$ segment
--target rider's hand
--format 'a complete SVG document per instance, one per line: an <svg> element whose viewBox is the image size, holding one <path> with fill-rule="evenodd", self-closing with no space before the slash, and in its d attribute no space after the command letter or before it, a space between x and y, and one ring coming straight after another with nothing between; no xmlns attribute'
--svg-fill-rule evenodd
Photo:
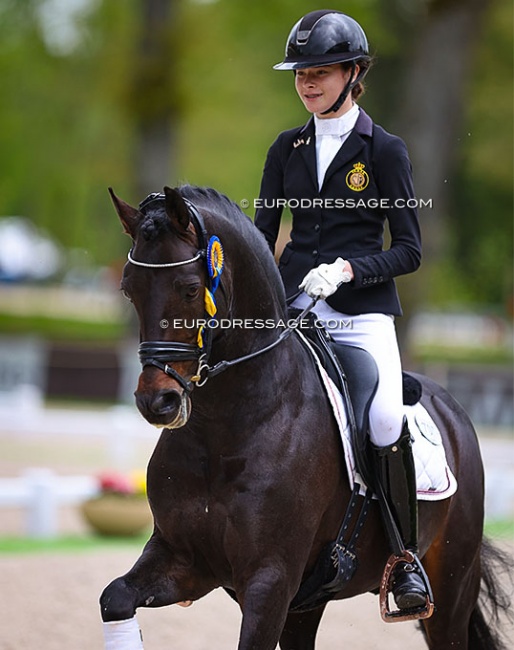
<svg viewBox="0 0 514 650"><path fill-rule="evenodd" d="M337 258L335 262L331 264L322 264L316 268L312 269L304 278L298 288L302 290L310 297L325 299L334 293L341 284L352 281L352 274L348 271L344 271L347 262L341 258Z"/></svg>

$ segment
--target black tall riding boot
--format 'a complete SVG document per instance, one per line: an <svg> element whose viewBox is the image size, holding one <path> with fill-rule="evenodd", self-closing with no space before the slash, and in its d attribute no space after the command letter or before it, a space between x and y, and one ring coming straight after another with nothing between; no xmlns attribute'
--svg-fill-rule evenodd
<svg viewBox="0 0 514 650"><path fill-rule="evenodd" d="M386 499L402 538L405 548L414 554L418 553L418 529L416 475L409 428L405 418L400 436L396 443L385 447L373 447L376 466L376 477L383 489ZM397 565L392 574L392 591L397 607L401 610L424 606L426 602L427 592L424 581L416 570L415 565L407 562L402 562Z"/></svg>

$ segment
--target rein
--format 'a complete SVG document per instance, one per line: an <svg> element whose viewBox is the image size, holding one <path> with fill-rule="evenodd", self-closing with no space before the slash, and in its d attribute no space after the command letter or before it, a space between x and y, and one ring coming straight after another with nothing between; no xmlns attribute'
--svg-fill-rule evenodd
<svg viewBox="0 0 514 650"><path fill-rule="evenodd" d="M242 362L250 360L275 348L290 336L292 332L296 330L298 325L312 308L317 300L313 299L309 305L293 320L293 324L287 325L285 330L280 334L276 340L267 346L256 351L232 360L219 361L215 366L210 367L206 364L207 374L207 378L214 376L233 366Z"/></svg>
<svg viewBox="0 0 514 650"><path fill-rule="evenodd" d="M195 385L201 387L211 378L233 366L252 359L273 349L289 337L316 302L315 298L302 313L294 319L278 337L274 342L252 353L230 360L223 360L211 367L208 362L212 346L212 328L207 326L213 315L208 313L206 332L202 339L202 346L198 345L173 341L145 341L140 343L138 351L140 362L143 368L149 365L156 367L179 383L186 393L190 393ZM197 208L188 200L184 198L198 239L199 249L195 256L189 259L176 262L152 264L136 260L132 257L132 249L128 254L128 262L137 266L156 269L176 267L196 262L203 257L207 260L208 270L206 287L211 298L218 284L221 271L215 276L209 266L208 252L209 244L214 238L208 239L203 219ZM171 367L172 362L198 360L198 366L195 374L188 380ZM166 199L164 195L159 193L152 193L139 206L140 210L152 202Z"/></svg>

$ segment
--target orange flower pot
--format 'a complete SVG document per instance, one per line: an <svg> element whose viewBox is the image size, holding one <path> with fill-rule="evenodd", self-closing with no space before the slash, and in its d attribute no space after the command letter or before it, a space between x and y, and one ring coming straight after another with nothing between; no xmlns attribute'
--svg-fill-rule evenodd
<svg viewBox="0 0 514 650"><path fill-rule="evenodd" d="M138 496L111 494L105 494L85 501L81 506L81 511L85 519L93 530L101 535L112 536L133 536L141 533L152 525L152 514L146 498L142 496Z"/></svg>

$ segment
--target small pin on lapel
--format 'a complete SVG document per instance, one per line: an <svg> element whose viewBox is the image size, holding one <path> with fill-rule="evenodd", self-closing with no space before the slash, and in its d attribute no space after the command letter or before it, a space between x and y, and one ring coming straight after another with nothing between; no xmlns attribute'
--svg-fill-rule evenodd
<svg viewBox="0 0 514 650"><path fill-rule="evenodd" d="M293 144L293 147L296 148L303 144L303 145L307 145L310 143L311 137L309 136L306 141L302 138L297 139Z"/></svg>

